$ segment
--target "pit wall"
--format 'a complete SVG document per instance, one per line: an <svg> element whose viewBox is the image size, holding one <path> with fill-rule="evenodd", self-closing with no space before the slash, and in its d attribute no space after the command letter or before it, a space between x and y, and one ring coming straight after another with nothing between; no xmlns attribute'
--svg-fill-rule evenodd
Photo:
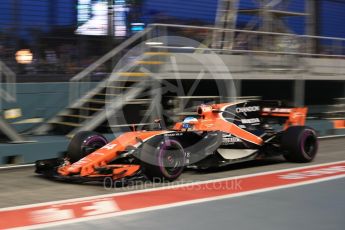
<svg viewBox="0 0 345 230"><path fill-rule="evenodd" d="M70 83L66 82L54 82L50 83L16 83L16 102L1 102L0 106L3 117L5 116L4 113L7 110L20 108L21 116L16 118L6 119L6 121L12 125L18 132L24 132L39 125L44 121L52 117L68 105L69 101L69 91ZM82 86L91 89L96 86L97 83L92 82L90 83L86 83ZM7 87L5 83L1 85L3 89Z"/></svg>
<svg viewBox="0 0 345 230"><path fill-rule="evenodd" d="M16 102L8 103L4 102L0 103L1 112L3 117L5 116L4 111L11 109L20 108L21 116L16 118L6 119L18 132L25 132L41 124L45 121L51 118L63 109L69 104L69 93L70 83L66 82L57 82L53 83L20 83L16 84ZM283 100L289 102L293 102L294 98L294 89L296 81L290 80L270 80L266 79L258 80L240 80L236 79L235 82L237 96L255 96L259 95L263 100ZM344 80L308 80L304 82L305 89L303 97L305 103L309 109L309 114L316 114L327 110L328 105L333 104L333 98L345 97L345 77ZM195 95L219 95L217 89L213 90L218 85L223 83L224 80L220 80L216 85L214 79L205 79L199 83L197 90L195 91ZM195 80L187 79L182 80L186 93ZM83 90L92 88L96 86L97 82L86 83L82 86ZM2 84L1 87L6 89L6 84ZM333 121L328 122L333 125ZM209 87L214 85L215 87Z"/></svg>

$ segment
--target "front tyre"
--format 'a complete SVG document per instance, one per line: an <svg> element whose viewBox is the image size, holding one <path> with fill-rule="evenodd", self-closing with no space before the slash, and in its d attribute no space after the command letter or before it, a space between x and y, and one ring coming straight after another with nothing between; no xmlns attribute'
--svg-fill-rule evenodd
<svg viewBox="0 0 345 230"><path fill-rule="evenodd" d="M293 126L286 129L282 137L281 143L282 147L286 152L284 155L285 159L291 162L297 162L302 163L311 162L315 157L317 153L318 147L318 142L315 131L312 128L304 126Z"/></svg>
<svg viewBox="0 0 345 230"><path fill-rule="evenodd" d="M186 162L186 158L184 150L181 144L177 139L171 138L161 137L163 138L157 138L146 143L144 145L141 152L140 158L143 172L150 180L155 181L173 181L177 179L182 173Z"/></svg>
<svg viewBox="0 0 345 230"><path fill-rule="evenodd" d="M90 154L91 153L107 144L107 139L102 135L96 132L88 131L84 131L77 133L72 139L69 144L68 149L66 156L69 160L72 164L73 163Z"/></svg>

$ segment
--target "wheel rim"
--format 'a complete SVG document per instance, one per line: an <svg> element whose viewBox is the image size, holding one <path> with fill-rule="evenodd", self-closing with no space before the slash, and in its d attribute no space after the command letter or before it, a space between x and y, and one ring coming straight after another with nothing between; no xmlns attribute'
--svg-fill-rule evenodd
<svg viewBox="0 0 345 230"><path fill-rule="evenodd" d="M103 137L99 136L92 136L90 137L84 141L81 147L82 152L83 156L85 156L93 152L107 144L107 142Z"/></svg>
<svg viewBox="0 0 345 230"><path fill-rule="evenodd" d="M178 177L182 172L185 162L184 152L182 151L180 146L178 142L170 140L166 141L162 145L160 149L159 156L159 165L160 169L167 177L172 178Z"/></svg>

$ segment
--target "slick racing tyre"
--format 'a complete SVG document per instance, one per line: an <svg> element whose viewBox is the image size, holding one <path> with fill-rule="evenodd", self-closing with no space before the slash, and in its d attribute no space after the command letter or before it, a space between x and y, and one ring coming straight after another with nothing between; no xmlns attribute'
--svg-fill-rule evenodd
<svg viewBox="0 0 345 230"><path fill-rule="evenodd" d="M155 182L173 181L177 179L182 173L186 162L186 158L184 150L182 146L179 141L173 138L159 137L144 144L140 156L141 164L143 172L149 179Z"/></svg>
<svg viewBox="0 0 345 230"><path fill-rule="evenodd" d="M281 143L282 147L286 152L284 155L285 159L292 162L297 162L304 163L309 162L313 160L317 153L318 147L318 142L315 131L311 128L303 126L292 126L287 129L284 133L282 137L282 141Z"/></svg>
<svg viewBox="0 0 345 230"><path fill-rule="evenodd" d="M102 135L96 132L88 131L84 131L77 133L72 139L69 144L67 153L66 155L68 159L69 157L70 162L73 163L90 154L91 153L107 144L107 142L106 138Z"/></svg>

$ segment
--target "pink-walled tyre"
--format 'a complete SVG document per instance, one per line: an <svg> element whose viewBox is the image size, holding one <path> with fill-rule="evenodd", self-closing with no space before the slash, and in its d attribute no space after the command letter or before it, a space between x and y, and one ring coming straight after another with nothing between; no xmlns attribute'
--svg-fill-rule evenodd
<svg viewBox="0 0 345 230"><path fill-rule="evenodd" d="M182 173L184 169L186 161L185 153L183 148L179 141L173 138L158 138L158 139L145 143L142 149L140 158L143 172L149 179L156 182L173 181L177 179Z"/></svg>
<svg viewBox="0 0 345 230"><path fill-rule="evenodd" d="M68 148L66 156L69 160L72 164L73 163L90 154L91 153L107 144L107 139L102 135L96 132L88 131L83 131L74 135L74 136L70 142Z"/></svg>
<svg viewBox="0 0 345 230"><path fill-rule="evenodd" d="M291 162L298 162L302 163L311 162L315 157L317 153L318 149L318 141L315 130L309 127L303 126L292 126L287 129L284 133L281 140L282 149L287 152L284 155L285 159Z"/></svg>

